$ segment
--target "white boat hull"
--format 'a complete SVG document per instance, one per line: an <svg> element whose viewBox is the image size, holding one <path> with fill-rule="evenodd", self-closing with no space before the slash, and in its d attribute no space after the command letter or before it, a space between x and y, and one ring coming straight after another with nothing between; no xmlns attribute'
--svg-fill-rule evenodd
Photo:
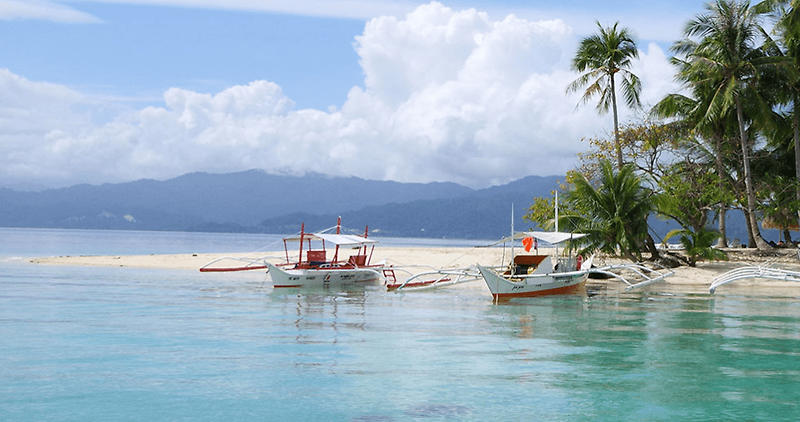
<svg viewBox="0 0 800 422"><path fill-rule="evenodd" d="M494 270L479 265L478 268L494 298L501 299L520 297L531 297L549 295L572 294L584 291L589 271L580 271L562 272L516 276L511 280L500 275Z"/></svg>
<svg viewBox="0 0 800 422"><path fill-rule="evenodd" d="M271 264L267 264L269 273L275 288L347 288L382 284L383 278L379 272L370 268L324 269L283 269L277 266Z"/></svg>

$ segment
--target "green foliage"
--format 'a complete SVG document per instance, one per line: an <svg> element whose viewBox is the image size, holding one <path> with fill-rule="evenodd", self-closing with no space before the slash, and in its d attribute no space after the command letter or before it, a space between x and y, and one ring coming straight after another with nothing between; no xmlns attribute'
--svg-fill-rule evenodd
<svg viewBox="0 0 800 422"><path fill-rule="evenodd" d="M677 54L687 58L679 76L705 92L708 97L701 122L712 122L737 107L737 99L741 99L748 90L753 102L761 99L758 92L754 90L758 85L759 72L774 62L757 47L757 42L764 32L760 25L759 16L747 3L723 0L707 4L707 12L698 16L688 23L684 32L686 38L674 44L673 49ZM753 107L752 111L762 114L770 107ZM697 42L693 37L700 37Z"/></svg>
<svg viewBox="0 0 800 422"><path fill-rule="evenodd" d="M713 172L713 168L703 164L687 160L674 164L669 172L662 176L659 180L659 184L662 194L658 206L658 212L673 219L686 229L698 231L707 226L709 214L717 203L730 201L729 193L720 190L717 182L719 177ZM702 185L702 189L697 188Z"/></svg>
<svg viewBox="0 0 800 422"><path fill-rule="evenodd" d="M639 200L682 225L681 237L693 259L713 259L717 253L709 246L719 235L706 227L715 211L720 218L720 230L724 230L724 211L741 206L749 217L750 241L761 249L769 248L759 233L758 215L765 217L764 223L782 227L795 225L800 204L800 117L794 109L800 97L800 0L764 0L754 8L745 0L712 0L701 13L687 23L683 38L673 45L676 79L686 85L681 94L669 94L650 112L650 117L672 119L666 124L645 121L620 128L616 120L615 75L623 77L621 88L640 88L637 77L626 79L631 60L636 58L634 42L628 31L617 26L603 28L580 43L571 67L583 74L569 85L567 92L584 89L581 104L599 96L598 108L601 114L613 109L615 114L614 139L585 138L590 147L580 157L583 165L568 176L568 210L561 210L561 225L590 234L588 247L639 257L647 224L635 205L617 209L614 204L636 204ZM532 205L530 218L546 223L552 215L552 202L543 200ZM774 40L760 24L768 12L774 14ZM638 104L638 94L630 91L625 97L629 105ZM619 173L610 172L607 161L616 158ZM630 178L636 178L637 189L631 189ZM631 169L623 169L623 163L629 163Z"/></svg>
<svg viewBox="0 0 800 422"><path fill-rule="evenodd" d="M584 73L567 87L568 92L575 92L589 84L581 100L584 104L597 95L601 96L596 109L601 113L607 113L611 107L616 107L614 76L618 74L622 77L621 84L626 103L631 107L638 107L640 103L641 82L636 75L627 70L632 66L632 58L638 58L638 51L630 31L626 28L618 28L618 22L608 28L602 27L598 21L597 26L599 33L585 38L581 41L572 63L572 69Z"/></svg>
<svg viewBox="0 0 800 422"><path fill-rule="evenodd" d="M657 180L664 174L670 172L671 160L692 140L691 133L687 125L682 122L662 123L644 121L637 123L632 123L622 126L619 136L624 161L633 165L638 173L647 175L650 180ZM614 139L598 138L584 138L583 141L588 142L590 148L587 152L578 154L582 164L580 170L583 174L591 178L598 174L599 164L603 159L610 160L614 159L615 149Z"/></svg>
<svg viewBox="0 0 800 422"><path fill-rule="evenodd" d="M574 189L566 193L566 200L570 206L570 212L560 218L560 224L567 229L588 234L582 240L586 250L598 250L611 254L616 254L618 249L622 255L634 261L642 261L642 247L647 236L647 218L655 208L654 198L649 190L642 185L642 179L634 173L634 166L626 165L616 173L607 159L600 162L600 175L597 188L582 175L578 174L574 181Z"/></svg>
<svg viewBox="0 0 800 422"><path fill-rule="evenodd" d="M798 217L796 211L800 205L795 193L797 186L797 181L780 175L774 175L769 177L765 189L760 191L760 205L759 209L764 215L764 224L775 228L784 230L798 227Z"/></svg>
<svg viewBox="0 0 800 422"><path fill-rule="evenodd" d="M769 249L769 245L761 238L756 217L756 195L750 165L751 136L757 131L766 129L774 125L774 108L777 98L764 80L774 77L777 69L785 60L779 57L770 56L765 44L759 46L759 41L769 40L760 24L761 16L748 2L718 0L706 5L707 12L697 16L686 25L684 39L674 44L672 50L686 59L681 62L679 79L689 82L695 94L701 94L699 101L702 113L697 115L698 127L702 128L716 124L731 113L735 112L739 130L742 170L746 190L747 210L750 220L751 238L760 249Z"/></svg>
<svg viewBox="0 0 800 422"><path fill-rule="evenodd" d="M548 231L554 226L553 220L555 213L555 203L554 198L535 197L532 205L529 207L528 212L522 219L533 222L537 224L540 229Z"/></svg>
<svg viewBox="0 0 800 422"><path fill-rule="evenodd" d="M568 85L567 92L575 92L588 85L581 99L581 103L585 103L595 96L600 96L600 100L597 105L597 109L600 114L606 114L610 108L613 112L616 152L618 167L623 167L622 154L619 142L619 125L618 118L616 81L617 75L621 78L620 83L626 104L630 107L640 108L641 82L637 76L628 70L632 65L632 59L638 57L638 50L631 34L627 28L618 28L618 22L608 28L603 27L597 22L599 33L583 39L580 43L571 65L572 69L582 73L575 81Z"/></svg>
<svg viewBox="0 0 800 422"><path fill-rule="evenodd" d="M681 244L684 246L689 262L689 266L695 267L698 259L719 260L728 260L727 254L723 251L713 248L713 244L720 236L719 232L709 229L703 227L696 231L686 230L688 229L673 230L665 236L664 242L674 236L679 235Z"/></svg>
<svg viewBox="0 0 800 422"><path fill-rule="evenodd" d="M556 190L550 192L549 197L535 197L533 203L528 209L527 214L523 216L523 220L530 221L537 224L539 228L546 231L553 230L555 226L555 200ZM575 172L570 171L567 176L567 183L559 183L559 191L567 191L571 188L572 183L569 181L575 177L570 175ZM563 201L559 202L559 213L562 214L569 211L569 204Z"/></svg>

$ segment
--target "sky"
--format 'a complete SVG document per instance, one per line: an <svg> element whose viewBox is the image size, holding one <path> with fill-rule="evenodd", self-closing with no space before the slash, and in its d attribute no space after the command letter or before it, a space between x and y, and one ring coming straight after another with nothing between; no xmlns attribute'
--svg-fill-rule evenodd
<svg viewBox="0 0 800 422"><path fill-rule="evenodd" d="M593 102L579 107L580 93L566 94L565 87L579 75L568 67L580 39L597 31L595 21L607 26L617 22L634 33L641 54L631 70L642 79L644 107L679 89L669 62L669 46L678 39L686 22L704 10L703 1L582 1L464 0L421 3L403 0L0 0L0 185L35 184L51 187L124 182L145 178L164 180L192 172L225 173L256 169L276 174L299 175L310 173L404 182L453 182L479 189L531 176L562 175L578 165L577 153L587 149L586 137L608 137L614 126L610 115L598 115ZM621 107L621 123L635 121L641 113Z"/></svg>

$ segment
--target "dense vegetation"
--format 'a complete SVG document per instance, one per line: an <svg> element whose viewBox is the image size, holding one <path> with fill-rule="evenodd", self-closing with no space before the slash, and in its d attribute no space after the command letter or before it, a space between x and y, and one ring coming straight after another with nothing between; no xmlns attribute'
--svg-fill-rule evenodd
<svg viewBox="0 0 800 422"><path fill-rule="evenodd" d="M628 70L638 51L629 30L614 25L582 40L573 60L573 68L582 75L566 88L569 93L587 87L582 99L583 103L599 95L598 111L614 111L614 139L589 139L591 150L581 156L582 165L568 175L562 187L568 194L559 207L559 227L589 233L585 247L592 250L613 251L636 261L644 251L659 256L647 219L653 212L682 226L674 232L686 247L691 265L699 258L721 258L719 252L710 250L714 241L717 247L727 247L726 211L737 208L745 213L748 235L747 246L765 250L774 247L764 240L758 227L781 229L784 243L791 244L790 230L797 230L800 199L800 120L796 106L800 93L800 0L769 0L753 5L745 1L716 0L686 24L682 38L671 47L675 78L684 85L682 92L668 95L651 110L642 110L641 121L620 127L617 115L617 84L628 106L639 109L640 80ZM544 227L552 226L553 202L547 198L536 198L526 218Z"/></svg>

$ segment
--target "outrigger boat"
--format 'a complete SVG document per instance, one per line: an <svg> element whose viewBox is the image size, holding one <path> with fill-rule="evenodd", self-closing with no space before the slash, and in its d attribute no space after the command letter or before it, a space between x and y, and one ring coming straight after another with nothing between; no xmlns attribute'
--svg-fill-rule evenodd
<svg viewBox="0 0 800 422"><path fill-rule="evenodd" d="M535 243L543 241L556 246L555 256L540 254L524 254L514 255L512 247L512 260L510 266L500 267L477 266L495 300L515 298L577 293L583 290L590 275L595 274L619 280L626 284L625 290L634 290L661 281L675 273L656 264L649 266L639 263L630 263L593 267L594 254L585 260L581 255L559 256L557 245L581 238L585 234L556 232L533 232L518 233L514 236L503 239L495 244L521 239L534 239Z"/></svg>
<svg viewBox="0 0 800 422"><path fill-rule="evenodd" d="M518 297L531 297L547 295L572 294L584 289L592 263L593 255L583 262L583 257L579 255L572 257L571 253L566 257L559 257L558 246L566 242L579 239L587 234L558 232L558 197L556 191L555 204L555 232L534 231L515 233L514 229L513 206L512 204L511 235L496 242L494 246L511 242L511 263L505 267L490 267L479 265L477 267L495 300L508 299ZM538 253L538 245L540 241L555 246L555 265L552 256ZM521 239L527 253L534 248L535 254L526 254L514 255L514 243Z"/></svg>
<svg viewBox="0 0 800 422"><path fill-rule="evenodd" d="M327 288L331 287L342 288L380 284L384 279L381 272L384 266L380 265L371 265L370 261L377 241L368 238L368 228L362 236L341 233L341 220L339 219L336 227L315 233L305 233L305 225L301 225L301 233L283 239L285 252L285 262L278 264L273 264L264 259L248 261L246 266L230 268L218 268L211 266L218 261L213 261L199 270L203 272L239 271L266 268L275 288L297 288L316 287ZM290 259L289 244L299 242L299 254L296 260ZM356 251L345 259L340 259L340 254L346 249ZM329 259L328 245L334 245L333 256Z"/></svg>
<svg viewBox="0 0 800 422"><path fill-rule="evenodd" d="M589 274L599 274L620 280L627 284L626 290L636 289L664 279L675 272L652 269L638 263L624 264L592 268L594 254L585 259L580 255L572 256L572 248L566 256L559 256L559 245L583 238L587 234L558 232L558 196L556 192L555 203L555 232L534 231L514 233L513 205L512 210L511 235L496 242L493 246L510 242L512 259L508 266L500 267L492 267L477 265L478 270L489 288L494 300L550 295L573 294L584 290ZM540 241L556 247L554 256L538 253L538 245ZM521 239L527 253L534 248L535 254L526 254L514 255L514 242ZM617 272L628 271L641 281L632 283Z"/></svg>
<svg viewBox="0 0 800 422"><path fill-rule="evenodd" d="M495 300L523 297L576 293L584 288L591 268L593 256L585 260L579 255L575 256L559 257L557 247L555 257L545 254L538 254L538 246L535 254L525 254L513 255L513 241L522 239L528 252L532 243L544 242L557 246L565 242L578 239L585 236L585 234L574 233L533 231L517 233L503 239L495 244L512 242L512 259L510 265L503 267L497 267L477 266Z"/></svg>
<svg viewBox="0 0 800 422"><path fill-rule="evenodd" d="M416 291L441 288L484 279L495 299L572 293L580 290L585 284L589 273L599 273L622 280L628 285L627 290L633 289L658 281L671 274L649 269L639 264L627 264L591 269L592 257L583 262L582 257L556 257L556 265L550 255L514 255L512 241L512 265L507 268L503 267L473 266L465 268L438 269L427 266L415 265L398 267L387 264L386 258L375 264L371 263L374 247L379 242L368 238L368 228L363 236L342 234L340 219L335 227L317 233L306 233L304 223L299 234L284 238L285 258L268 257L252 258L225 257L210 262L201 268L200 272L226 272L267 269L275 288L312 288L317 287L347 289L353 287L384 284L388 291ZM523 232L497 242L492 247L512 239L536 239L556 245L570 239L577 239L585 235L573 233L543 232ZM629 270L645 280L634 285L613 270ZM225 260L237 260L246 264L234 267L219 267L217 263ZM299 242L299 252L295 260L290 257L289 243ZM345 259L340 259L340 254L347 248L356 251ZM329 252L327 245L335 245L332 258L328 260ZM419 270L412 273L411 267ZM399 280L398 273L404 276Z"/></svg>
<svg viewBox="0 0 800 422"><path fill-rule="evenodd" d="M271 257L249 258L225 257L210 262L201 268L200 272L228 272L267 269L275 288L298 288L331 287L340 289L385 283L387 291L417 291L443 287L481 279L480 275L474 268L452 269L448 270L419 265L402 266L398 267L388 264L386 258L373 265L371 261L375 246L379 242L368 238L368 227L363 236L342 234L340 219L335 227L316 233L305 233L305 226L302 224L300 233L283 239L285 254L282 263L276 263L282 258ZM290 256L289 244L299 242L299 259L293 260ZM230 260L239 261L246 264L233 267L220 267L218 262ZM345 260L339 258L343 250L348 248L357 251ZM328 245L335 245L332 260L327 259L329 254Z"/></svg>

